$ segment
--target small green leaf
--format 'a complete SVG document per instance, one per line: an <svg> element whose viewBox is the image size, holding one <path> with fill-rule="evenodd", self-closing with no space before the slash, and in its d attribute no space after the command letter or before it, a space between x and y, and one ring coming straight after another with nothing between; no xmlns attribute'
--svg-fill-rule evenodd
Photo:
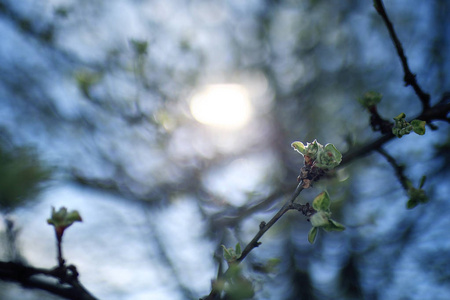
<svg viewBox="0 0 450 300"><path fill-rule="evenodd" d="M319 151L323 149L323 146L319 143L318 143L316 139L311 143L307 143L306 150L306 155L310 156L313 160L314 159L316 158Z"/></svg>
<svg viewBox="0 0 450 300"><path fill-rule="evenodd" d="M328 211L330 206L330 200L329 196L327 192L323 192L318 195L315 198L312 203L313 208L317 211Z"/></svg>
<svg viewBox="0 0 450 300"><path fill-rule="evenodd" d="M309 232L308 235L308 241L312 244L313 244L317 235L318 229L317 227L312 227Z"/></svg>
<svg viewBox="0 0 450 300"><path fill-rule="evenodd" d="M408 191L409 199L407 203L407 208L409 209L413 208L419 204L422 203L426 203L430 200L429 199L424 190L420 188L418 188L410 187Z"/></svg>
<svg viewBox="0 0 450 300"><path fill-rule="evenodd" d="M329 219L331 226L332 224L332 229L330 230L335 231L341 231L345 230L345 226L342 224L332 219Z"/></svg>
<svg viewBox="0 0 450 300"><path fill-rule="evenodd" d="M424 175L423 175L420 182L419 189L423 189L422 188L424 185L426 180L426 176Z"/></svg>
<svg viewBox="0 0 450 300"><path fill-rule="evenodd" d="M296 151L303 155L305 155L306 151L305 146L303 143L296 141L291 144L291 145Z"/></svg>
<svg viewBox="0 0 450 300"><path fill-rule="evenodd" d="M426 124L426 122L425 121L417 120L418 119L411 121L412 129L416 134L420 135L424 135L426 130L425 126Z"/></svg>
<svg viewBox="0 0 450 300"><path fill-rule="evenodd" d="M329 223L329 214L323 211L318 211L318 212L314 214L311 216L310 221L313 227L324 227L328 225Z"/></svg>
<svg viewBox="0 0 450 300"><path fill-rule="evenodd" d="M399 121L405 118L406 117L405 113L402 113L400 114L396 117L392 118L396 121Z"/></svg>
<svg viewBox="0 0 450 300"><path fill-rule="evenodd" d="M235 252L238 259L240 256L241 256L242 252L241 248L240 243L237 243L235 247Z"/></svg>
<svg viewBox="0 0 450 300"><path fill-rule="evenodd" d="M406 205L407 209L412 209L418 205L419 204L417 200L416 199L412 199L412 198L408 200Z"/></svg>
<svg viewBox="0 0 450 300"><path fill-rule="evenodd" d="M229 261L233 260L234 253L231 252L234 252L232 248L228 248L228 249L223 245L221 245L223 249L223 255L225 259L225 260L229 262Z"/></svg>

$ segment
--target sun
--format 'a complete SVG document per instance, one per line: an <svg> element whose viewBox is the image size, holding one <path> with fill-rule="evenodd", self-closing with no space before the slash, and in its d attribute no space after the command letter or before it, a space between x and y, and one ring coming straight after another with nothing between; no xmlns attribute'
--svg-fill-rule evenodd
<svg viewBox="0 0 450 300"><path fill-rule="evenodd" d="M194 118L199 122L208 125L225 129L235 130L244 127L248 122L252 114L252 107L247 89L244 86L236 84L212 84L205 87L192 96L190 103L190 110Z"/></svg>

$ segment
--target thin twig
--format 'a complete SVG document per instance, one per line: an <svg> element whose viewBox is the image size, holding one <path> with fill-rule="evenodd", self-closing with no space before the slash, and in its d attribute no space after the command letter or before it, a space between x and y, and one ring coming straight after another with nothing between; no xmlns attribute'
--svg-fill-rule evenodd
<svg viewBox="0 0 450 300"><path fill-rule="evenodd" d="M382 0L374 0L374 4L376 9L378 13L383 19L385 23L396 49L399 57L401 61L404 72L404 78L405 86L411 85L422 103L423 111L430 107L430 95L424 92L418 84L416 79L416 75L412 73L407 62L407 58L405 54L401 43L387 14Z"/></svg>
<svg viewBox="0 0 450 300"><path fill-rule="evenodd" d="M240 264L248 255L253 249L257 247L261 244L259 241L262 236L288 211L294 209L299 211L306 215L310 215L308 214L311 209L310 205L303 205L294 203L296 199L303 190L303 182L300 182L297 186L292 196L280 209L271 219L268 223L263 221L260 225L260 230L256 234L253 239L249 242L242 252L242 253L235 263ZM212 289L211 293L202 300L213 300L217 296L218 292L214 289ZM217 278L225 277L229 269L222 275ZM302 208L306 207L306 209Z"/></svg>
<svg viewBox="0 0 450 300"><path fill-rule="evenodd" d="M241 255L237 260L237 263L239 263L245 259L245 258L252 250L260 245L259 239L289 210L294 208L292 205L303 189L302 182L300 182L297 187L289 201L285 204L283 206L272 218L268 223L262 222L260 225L260 229L258 232L250 242L244 249Z"/></svg>
<svg viewBox="0 0 450 300"><path fill-rule="evenodd" d="M395 173L401 184L403 188L404 188L407 192L409 188L408 184L409 180L408 179L404 173L404 166L398 164L394 157L393 157L383 149L379 147L376 151L380 153L383 157L385 157L389 164L394 168L395 172Z"/></svg>

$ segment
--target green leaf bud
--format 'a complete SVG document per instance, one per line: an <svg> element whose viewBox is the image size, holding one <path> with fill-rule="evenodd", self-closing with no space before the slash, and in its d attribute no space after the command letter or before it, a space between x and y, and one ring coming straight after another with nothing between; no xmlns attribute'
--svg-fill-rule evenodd
<svg viewBox="0 0 450 300"><path fill-rule="evenodd" d="M334 169L336 167L341 163L342 159L342 155L336 148L333 144L327 144L323 149L321 152L320 150L317 158L316 165L316 166L323 169L328 170Z"/></svg>
<svg viewBox="0 0 450 300"><path fill-rule="evenodd" d="M406 117L405 113L403 113L399 114L397 117L392 118L396 121L400 121Z"/></svg>
<svg viewBox="0 0 450 300"><path fill-rule="evenodd" d="M240 243L237 243L235 247L235 252L238 259L240 256L241 256L242 252L241 248Z"/></svg>
<svg viewBox="0 0 450 300"><path fill-rule="evenodd" d="M312 203L313 208L317 211L325 211L325 212L329 211L330 204L330 200L329 196L327 192L323 192L316 196Z"/></svg>
<svg viewBox="0 0 450 300"><path fill-rule="evenodd" d="M413 208L419 204L422 203L426 203L430 200L429 199L424 190L420 188L418 188L410 187L408 190L409 199L407 203L407 208L409 209Z"/></svg>
<svg viewBox="0 0 450 300"><path fill-rule="evenodd" d="M412 129L416 134L420 135L424 135L426 130L425 127L426 123L425 121L417 120L418 119L411 121L411 125Z"/></svg>
<svg viewBox="0 0 450 300"><path fill-rule="evenodd" d="M368 91L360 98L358 100L364 107L368 108L376 105L381 101L382 97L383 97L381 93L376 92L372 91Z"/></svg>
<svg viewBox="0 0 450 300"><path fill-rule="evenodd" d="M81 222L82 220L81 216L80 215L76 210L70 212L69 213L65 207L61 207L57 212L54 207L52 207L52 211L51 218L47 220L47 223L54 226L56 228L66 228L70 226L75 222L77 221Z"/></svg>
<svg viewBox="0 0 450 300"><path fill-rule="evenodd" d="M291 145L294 149L295 150L301 154L304 155L306 154L306 150L305 146L302 142L296 141L291 144Z"/></svg>
<svg viewBox="0 0 450 300"><path fill-rule="evenodd" d="M223 249L223 255L226 261L229 262L233 261L236 257L234 250L231 248L227 248L223 245L221 245Z"/></svg>
<svg viewBox="0 0 450 300"><path fill-rule="evenodd" d="M70 212L69 213L65 207L61 207L57 212L54 207L52 207L52 211L51 218L47 219L47 223L54 226L57 237L59 241L62 239L63 234L65 230L75 222L77 221L82 223L82 219L80 215L76 210Z"/></svg>
<svg viewBox="0 0 450 300"><path fill-rule="evenodd" d="M312 227L309 232L308 235L308 241L312 244L313 244L317 235L318 229L317 227Z"/></svg>

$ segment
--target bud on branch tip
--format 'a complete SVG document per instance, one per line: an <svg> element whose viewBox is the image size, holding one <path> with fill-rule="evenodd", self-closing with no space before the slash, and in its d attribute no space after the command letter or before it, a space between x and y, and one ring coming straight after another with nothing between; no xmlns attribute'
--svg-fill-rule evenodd
<svg viewBox="0 0 450 300"><path fill-rule="evenodd" d="M63 231L77 221L81 223L82 219L78 211L74 210L69 212L65 207L61 207L57 212L53 206L52 208L51 219L47 219L47 223L54 226L56 231L60 233L61 237L63 232Z"/></svg>

